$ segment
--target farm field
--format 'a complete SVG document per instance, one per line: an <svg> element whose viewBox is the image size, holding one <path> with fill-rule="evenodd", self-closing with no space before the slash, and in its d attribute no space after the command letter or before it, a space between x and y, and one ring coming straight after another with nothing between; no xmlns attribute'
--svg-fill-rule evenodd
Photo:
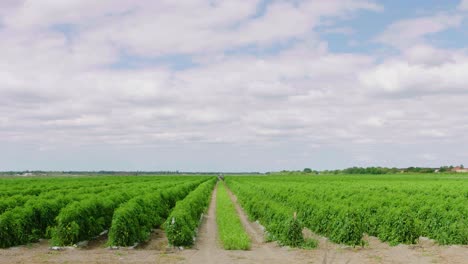
<svg viewBox="0 0 468 264"><path fill-rule="evenodd" d="M5 248L34 242L46 238L51 240L51 245L58 246L69 246L96 237L106 230L109 230L109 246L129 246L145 240L149 237L151 229L161 225L177 202L206 182L214 182L214 177L198 177L106 177L52 178L2 179L0 187L1 199L0 206L1 210L0 221L0 247ZM16 199L20 195L24 199Z"/></svg>
<svg viewBox="0 0 468 264"><path fill-rule="evenodd" d="M0 178L0 247L0 263L61 263L65 262L80 263L96 262L101 263L130 262L136 263L378 263L467 263L468 256L468 176L463 174L417 175L329 175L276 174L267 176L225 176L225 185L212 176L112 176L17 178ZM245 232L251 240L250 250L224 250L219 236L223 224L238 233ZM227 224L218 222L220 212L227 217ZM297 239L297 228L303 229L301 237ZM50 246L60 246L59 250L52 250Z"/></svg>
<svg viewBox="0 0 468 264"><path fill-rule="evenodd" d="M362 234L374 236L393 245L402 244L413 244L421 236L436 240L440 244L468 244L468 178L461 176L443 175L429 176L425 175L359 176L330 176L302 177L298 176L278 177L231 177L226 180L228 185L238 196L242 205L252 219L258 219L266 226L272 240L286 240L287 227L283 225L292 218L294 212L305 227L318 234L329 238L332 242L354 246L366 245Z"/></svg>

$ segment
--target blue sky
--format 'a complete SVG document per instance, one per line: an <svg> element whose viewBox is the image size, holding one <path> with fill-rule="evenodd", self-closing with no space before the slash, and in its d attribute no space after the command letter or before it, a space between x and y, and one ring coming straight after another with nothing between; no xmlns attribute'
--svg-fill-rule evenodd
<svg viewBox="0 0 468 264"><path fill-rule="evenodd" d="M468 131L468 89L468 1L457 1L287 0L228 1L224 0L162 1L134 1L124 0L16 1L9 0L0 2L0 105L0 170L176 170L199 171L268 171L305 168L330 169L354 166L433 166L467 163Z"/></svg>

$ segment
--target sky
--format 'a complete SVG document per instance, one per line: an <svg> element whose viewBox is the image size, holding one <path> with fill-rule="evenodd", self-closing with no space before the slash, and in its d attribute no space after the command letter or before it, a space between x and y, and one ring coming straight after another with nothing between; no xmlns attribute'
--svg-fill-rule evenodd
<svg viewBox="0 0 468 264"><path fill-rule="evenodd" d="M157 0L66 0L0 0L0 170L169 170L192 171L261 171L294 170L308 167L321 170L360 166L432 166L468 164L468 0L387 0L383 1L363 0Z"/></svg>

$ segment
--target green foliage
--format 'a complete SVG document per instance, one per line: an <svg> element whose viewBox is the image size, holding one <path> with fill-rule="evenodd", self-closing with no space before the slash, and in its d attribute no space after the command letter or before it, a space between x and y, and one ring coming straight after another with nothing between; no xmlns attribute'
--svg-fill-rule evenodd
<svg viewBox="0 0 468 264"><path fill-rule="evenodd" d="M55 245L71 245L83 240L88 240L98 235L103 231L110 228L109 240L109 244L114 245L132 245L137 242L146 240L149 236L152 227L159 226L168 213L168 210L174 206L177 200L182 198L192 189L200 183L199 178L185 178L188 183L177 186L180 180L184 178L174 179L169 178L168 182L164 184L151 185L121 192L113 192L103 197L93 197L89 199L70 204L60 212L56 219L57 224L52 231L52 240ZM70 228L73 221L78 225L78 231ZM114 211L123 203L123 207L114 214ZM156 195L146 195L147 193L156 193ZM115 227L110 227L112 223Z"/></svg>
<svg viewBox="0 0 468 264"><path fill-rule="evenodd" d="M396 245L399 243L412 244L416 243L417 240L421 234L420 223L415 214L411 212L411 209L407 207L397 208L389 211L383 219L383 223L379 226L378 233L378 237L383 241L388 241L392 245Z"/></svg>
<svg viewBox="0 0 468 264"><path fill-rule="evenodd" d="M175 208L174 208L164 224L164 228L170 244L174 246L189 246L193 244L197 231L197 227L199 226L201 214L206 210L216 179L211 179L199 185L195 190L190 193L182 200L177 202Z"/></svg>
<svg viewBox="0 0 468 264"><path fill-rule="evenodd" d="M353 168L348 168L341 171L341 173L346 174L384 174L395 173L399 172L399 169L395 168L375 167L365 167L367 168L359 167L351 167ZM433 172L433 171L434 170L430 171Z"/></svg>
<svg viewBox="0 0 468 264"><path fill-rule="evenodd" d="M57 245L69 245L84 239L89 239L97 235L105 229L109 228L114 210L123 202L133 197L155 192L159 188L163 189L178 185L182 183L195 182L208 177L158 177L150 176L138 177L134 176L130 177L119 176L105 177L87 177L75 177L5 178L0 181L0 247L4 248L34 242L41 238L52 238L52 242ZM171 205L175 204L175 199L179 196L169 197L173 194L166 194L165 198Z"/></svg>
<svg viewBox="0 0 468 264"><path fill-rule="evenodd" d="M32 195L27 195L18 194L3 198L0 201L0 214L8 210L15 208L15 207L24 205L31 197L32 199Z"/></svg>
<svg viewBox="0 0 468 264"><path fill-rule="evenodd" d="M160 196L159 191L153 199L148 198L144 199L140 198L134 198L117 209L114 214L109 232L108 241L108 245L127 246L133 245L136 242L145 240L149 237L150 229L153 225L156 226L159 221L161 221L161 217L159 214L163 215L167 208L164 208L164 203L157 201ZM154 214L151 218L149 214L144 214L146 208L150 208L154 209ZM152 201L156 202L153 204L150 202ZM143 228L148 227L150 228Z"/></svg>
<svg viewBox="0 0 468 264"><path fill-rule="evenodd" d="M97 235L110 226L114 209L118 207L119 204L129 199L129 195L125 193L121 193L117 194L111 195L101 199L93 198L78 202L71 203L60 212L56 219L57 224L52 233L52 238L53 244L63 246L72 245L80 241L89 239Z"/></svg>
<svg viewBox="0 0 468 264"><path fill-rule="evenodd" d="M40 238L45 237L48 226L55 224L55 217L59 211L69 200L65 197L57 197L52 200L39 199L27 203L21 207L16 207L0 215L0 247L2 248L14 246L28 243L35 242Z"/></svg>
<svg viewBox="0 0 468 264"><path fill-rule="evenodd" d="M432 238L442 244L468 244L468 183L465 175L439 174L419 175L425 171L418 168L410 168L419 174L372 175L315 175L311 178L302 172L289 172L275 176L263 177L226 177L226 183L234 191L250 219L258 220L266 227L268 238L286 245L305 247L313 247L317 241L303 239L298 231L306 228L335 242L351 245L363 245L363 232L393 244L401 243L412 244L421 236ZM207 178L190 177L114 176L98 176L100 177L10 178L0 180L0 248L36 242L39 238L51 238L54 244L67 245L92 238L109 227L109 242L114 245L128 245L148 239L151 229L163 224L172 245L191 245L195 236L201 214L206 207L215 181L214 177L203 183ZM375 174L379 173L368 168L368 172ZM293 212L297 212L297 219L292 218ZM333 171L339 174L343 171Z"/></svg>
<svg viewBox="0 0 468 264"><path fill-rule="evenodd" d="M303 224L299 217L295 220L293 217L295 210L290 206L286 206L276 201L275 199L287 199L285 198L288 193L270 192L266 190L262 190L257 186L247 183L242 185L235 181L236 178L232 177L227 179L227 184L236 194L244 209L252 220L259 220L265 227L267 231L266 236L267 241L273 241L277 240L280 244L296 247L311 247L317 245L317 241L312 239L305 241L302 235ZM274 197L276 198L271 200L270 197Z"/></svg>
<svg viewBox="0 0 468 264"><path fill-rule="evenodd" d="M182 199L192 190L200 184L200 181L195 181L163 190L158 190L154 192L133 198L126 203L121 205L114 213L110 230L108 244L119 246L130 246L138 242L144 241L149 238L152 228L159 227L164 221L169 214L169 210L173 208L176 201Z"/></svg>
<svg viewBox="0 0 468 264"><path fill-rule="evenodd" d="M364 231L363 224L363 219L361 219L361 215L357 212L353 210L349 209L347 210L345 209L337 214L332 221L333 226L330 232L330 240L339 243L344 243L352 245L359 245L363 246L364 242L362 239Z"/></svg>
<svg viewBox="0 0 468 264"><path fill-rule="evenodd" d="M282 240L283 244L294 247L300 247L304 242L303 233L302 235L303 225L294 215L287 224L286 229L286 231Z"/></svg>
<svg viewBox="0 0 468 264"><path fill-rule="evenodd" d="M234 205L231 200L228 194L225 186L222 181L218 186L216 201L216 221L217 223L219 236L224 249L231 250L235 250L239 249L246 250L250 249L251 242L249 237L245 231L240 220Z"/></svg>
<svg viewBox="0 0 468 264"><path fill-rule="evenodd" d="M293 175L289 173L284 175L280 174L272 177L226 177L226 183L234 191L251 219L260 221L266 228L269 240L287 241L284 231L286 222L290 220L292 213L296 210L298 218L304 226L317 234L328 237L333 242L356 246L364 246L363 234L366 233L394 245L399 243L414 244L421 235L437 240L441 244L468 244L468 192L468 184L466 177L441 174L436 176L400 174L384 176L346 175L328 175L308 177L300 173Z"/></svg>

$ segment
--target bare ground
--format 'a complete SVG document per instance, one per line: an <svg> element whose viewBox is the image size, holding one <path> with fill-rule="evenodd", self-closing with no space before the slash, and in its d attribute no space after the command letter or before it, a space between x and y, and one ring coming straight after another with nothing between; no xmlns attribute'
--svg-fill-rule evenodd
<svg viewBox="0 0 468 264"><path fill-rule="evenodd" d="M250 223L244 213L240 214L243 224L252 239L252 245L251 250L247 251L237 250L223 250L218 239L217 227L215 218L216 198L216 187L204 222L203 222L199 232L199 237L195 249L186 250L182 252L186 259L186 263L192 263L196 264L203 263L268 263L272 264L277 263L286 263L290 262L297 263L304 263L299 255L285 248L279 248L273 243L263 243L263 233L255 223ZM236 210L241 210L236 202Z"/></svg>
<svg viewBox="0 0 468 264"><path fill-rule="evenodd" d="M138 246L134 249L124 248L116 250L109 250L105 244L106 240L105 236L89 243L85 249L67 248L61 251L51 251L47 240L34 244L6 249L0 249L0 264L7 263L193 263L197 264L224 263L266 263L270 264L281 263L293 264L298 263L389 263L438 263L463 264L468 263L468 246L440 246L427 239L422 239L418 245L400 245L393 247L381 242L376 237L366 237L369 245L363 248L354 248L332 243L325 238L316 235L308 230L304 230L304 234L320 240L318 248L313 250L291 249L279 246L273 242L268 243L264 242L263 229L258 223L249 221L246 215L237 202L237 198L230 192L231 199L234 201L242 223L252 240L252 249L248 251L235 250L231 251L223 250L218 240L217 227L215 218L216 198L216 188L215 188L208 211L202 222L196 244L193 248L183 250L170 248L163 230L155 230L152 235L151 240Z"/></svg>

